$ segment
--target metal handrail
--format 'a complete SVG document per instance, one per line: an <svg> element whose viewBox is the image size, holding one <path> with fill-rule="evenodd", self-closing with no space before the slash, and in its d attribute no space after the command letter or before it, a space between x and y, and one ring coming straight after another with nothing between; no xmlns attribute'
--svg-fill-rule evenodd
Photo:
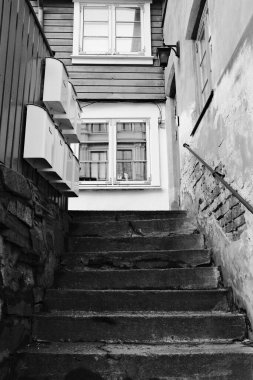
<svg viewBox="0 0 253 380"><path fill-rule="evenodd" d="M212 173L213 177L219 180L235 197L252 213L253 213L253 208L241 195L224 180L225 175L223 175L210 167L198 154L191 149L189 145L185 143L185 144L182 145L187 149Z"/></svg>

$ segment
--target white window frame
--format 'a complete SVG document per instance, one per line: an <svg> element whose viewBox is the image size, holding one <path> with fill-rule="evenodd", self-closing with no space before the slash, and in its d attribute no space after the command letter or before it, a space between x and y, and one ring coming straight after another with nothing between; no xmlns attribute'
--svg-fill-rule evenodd
<svg viewBox="0 0 253 380"><path fill-rule="evenodd" d="M104 119L83 119L83 124L90 123L108 123L108 134L109 132L108 141L108 181L80 181L80 185L82 189L89 188L102 188L106 187L113 188L136 188L149 187L153 185L152 180L151 169L152 165L151 148L151 143L150 118L136 118L132 119L126 118L117 118L109 119L102 118ZM116 158L117 150L117 139L116 137L117 133L116 124L122 122L126 123L128 122L132 123L137 122L145 122L146 126L146 149L147 171L147 180L141 181L135 181L117 180L116 175L116 168L117 162ZM157 179L155 184L156 188L158 186ZM80 145L83 143L80 141ZM157 132L158 134L158 127Z"/></svg>
<svg viewBox="0 0 253 380"><path fill-rule="evenodd" d="M209 15L208 2L206 1L199 24L196 38L195 43L195 52L196 68L197 86L198 110L199 114L200 114L209 98L210 94L211 96L212 88L211 51L211 36L209 24ZM206 63L204 69L201 67L203 63L203 56L200 56L200 54L204 55L203 54L201 42L201 36L204 30L205 36L204 42L205 46L205 53ZM207 96L205 96L206 92L203 91L207 85ZM204 79L203 74L206 70L206 76Z"/></svg>
<svg viewBox="0 0 253 380"><path fill-rule="evenodd" d="M151 51L151 20L150 5L153 0L130 0L129 2L125 0L97 0L91 1L73 0L74 4L74 17L73 40L73 45L72 64L99 64L103 65L116 64L152 65L154 58ZM137 6L141 8L142 41L142 49L141 53L113 54L113 52L109 54L86 54L81 51L81 46L80 39L82 35L82 10L84 6L100 6L102 5L107 5L110 7L126 7ZM109 45L113 41L115 41L114 35L115 31L115 20L111 18L114 12L110 11L109 19L110 29L110 34Z"/></svg>

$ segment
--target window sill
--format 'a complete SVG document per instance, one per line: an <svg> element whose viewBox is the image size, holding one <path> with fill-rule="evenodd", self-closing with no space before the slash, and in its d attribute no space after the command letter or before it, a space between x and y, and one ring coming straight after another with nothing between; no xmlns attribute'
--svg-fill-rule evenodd
<svg viewBox="0 0 253 380"><path fill-rule="evenodd" d="M121 55L72 55L72 64L93 64L110 65L114 64L129 65L152 65L154 60L154 56L141 56Z"/></svg>
<svg viewBox="0 0 253 380"><path fill-rule="evenodd" d="M97 191L102 190L154 190L161 189L161 186L143 185L99 185L84 185L80 183L79 185L79 189L80 191L85 190L93 190Z"/></svg>

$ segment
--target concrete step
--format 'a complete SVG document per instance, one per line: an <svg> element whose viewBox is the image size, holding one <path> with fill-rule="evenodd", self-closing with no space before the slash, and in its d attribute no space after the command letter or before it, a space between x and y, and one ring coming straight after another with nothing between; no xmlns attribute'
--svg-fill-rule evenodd
<svg viewBox="0 0 253 380"><path fill-rule="evenodd" d="M186 249L184 250L163 250L155 251L156 250L125 251L89 252L80 252L82 253L71 252L62 256L61 262L63 267L73 269L81 270L89 267L98 268L137 268L141 269L146 268L181 268L194 267L206 265L210 265L211 261L211 254L210 250L200 249Z"/></svg>
<svg viewBox="0 0 253 380"><path fill-rule="evenodd" d="M244 315L218 312L208 313L132 313L94 313L72 312L56 312L48 314L34 315L33 336L35 340L51 341L90 342L108 342L137 343L160 344L164 343L186 341L194 342L215 340L224 341L242 340L245 336L245 331L246 327Z"/></svg>
<svg viewBox="0 0 253 380"><path fill-rule="evenodd" d="M88 252L93 251L97 252L110 251L121 251L156 250L186 249L197 249L204 248L203 236L200 234L190 234L188 235L178 235L166 237L136 237L114 238L103 238L81 237L70 237L68 240L68 245L69 251L80 252Z"/></svg>
<svg viewBox="0 0 253 380"><path fill-rule="evenodd" d="M97 270L75 271L64 271L57 274L55 281L55 287L61 288L95 290L118 289L213 289L218 287L220 275L219 270L214 267L203 267L205 268L169 269L146 269L140 270L136 269L124 270Z"/></svg>
<svg viewBox="0 0 253 380"><path fill-rule="evenodd" d="M163 211L156 211L69 211L69 215L73 223L74 222L94 222L119 221L139 220L143 219L146 220L153 219L157 219L180 218L184 218L187 216L187 212L183 210Z"/></svg>
<svg viewBox="0 0 253 380"><path fill-rule="evenodd" d="M97 312L112 311L114 312L121 311L208 311L215 310L228 311L229 308L227 299L228 295L228 291L224 289L214 290L123 290L86 290L50 289L47 292L45 303L46 310L69 310L92 311Z"/></svg>
<svg viewBox="0 0 253 380"><path fill-rule="evenodd" d="M87 222L75 222L70 224L70 235L74 236L93 237L128 237L133 235L146 236L167 236L171 234L189 234L194 232L198 229L191 219L187 218L172 218L168 219L158 219L142 220L120 221Z"/></svg>
<svg viewBox="0 0 253 380"><path fill-rule="evenodd" d="M55 343L51 344L35 344L18 354L18 373L17 380L26 379L30 377L36 380L79 380L83 379L90 380L186 380L252 380L253 366L253 348L238 343L230 344L191 344L151 345L123 345L71 343Z"/></svg>

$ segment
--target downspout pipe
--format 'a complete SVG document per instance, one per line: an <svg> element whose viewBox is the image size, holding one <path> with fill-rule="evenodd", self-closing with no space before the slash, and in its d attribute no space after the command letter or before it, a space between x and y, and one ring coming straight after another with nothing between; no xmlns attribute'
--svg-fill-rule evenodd
<svg viewBox="0 0 253 380"><path fill-rule="evenodd" d="M38 8L38 19L42 28L44 27L44 11L43 0L37 0Z"/></svg>

